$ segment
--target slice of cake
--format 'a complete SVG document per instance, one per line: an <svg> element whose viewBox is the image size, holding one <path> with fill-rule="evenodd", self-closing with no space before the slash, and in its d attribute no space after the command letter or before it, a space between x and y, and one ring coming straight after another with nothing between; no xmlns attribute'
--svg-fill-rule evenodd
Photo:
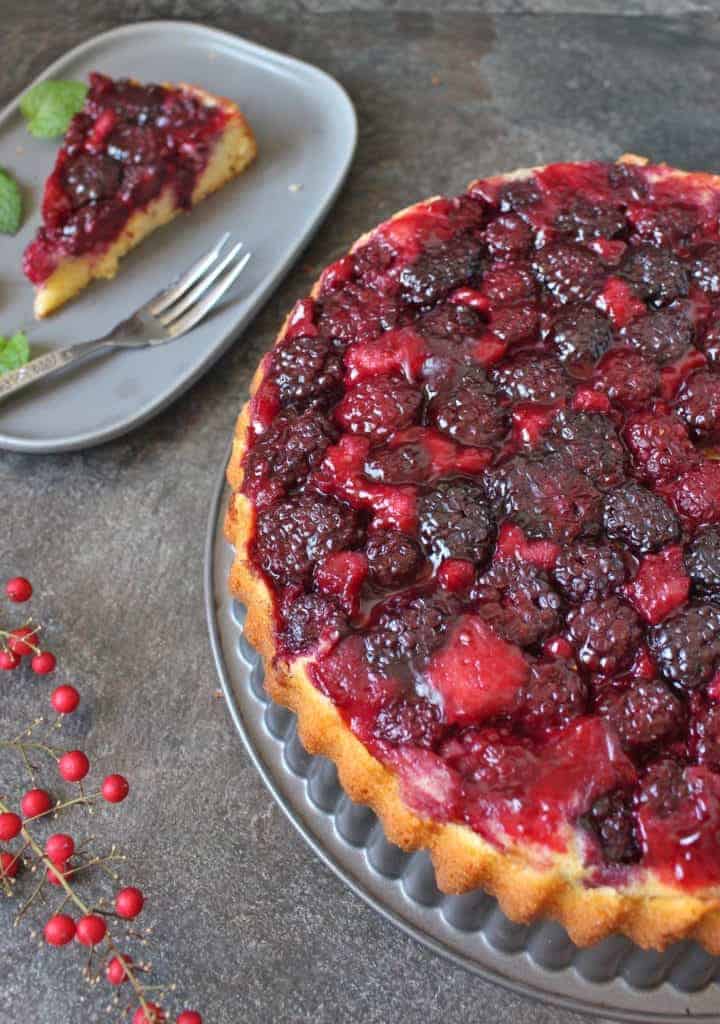
<svg viewBox="0 0 720 1024"><path fill-rule="evenodd" d="M57 309L95 278L113 278L120 259L150 233L189 209L249 166L257 152L254 135L235 103L188 84L143 85L133 79L115 79L93 72L84 109L73 118L45 187L42 206L43 223L24 253L23 271L36 287L35 314L40 319Z"/></svg>

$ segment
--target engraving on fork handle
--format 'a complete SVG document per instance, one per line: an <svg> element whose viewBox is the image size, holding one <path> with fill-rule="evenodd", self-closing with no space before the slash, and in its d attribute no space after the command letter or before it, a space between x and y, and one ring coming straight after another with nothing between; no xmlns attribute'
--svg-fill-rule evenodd
<svg viewBox="0 0 720 1024"><path fill-rule="evenodd" d="M32 360L19 368L0 375L0 401L22 390L35 382L51 376L66 366L79 361L84 357L107 346L92 342L49 352Z"/></svg>

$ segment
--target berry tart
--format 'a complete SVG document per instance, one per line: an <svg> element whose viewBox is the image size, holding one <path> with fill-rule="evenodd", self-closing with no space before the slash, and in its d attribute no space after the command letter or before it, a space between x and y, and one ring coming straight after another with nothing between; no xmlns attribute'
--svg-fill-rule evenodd
<svg viewBox="0 0 720 1024"><path fill-rule="evenodd" d="M44 317L74 296L94 278L114 278L120 259L146 236L190 208L244 170L256 155L256 144L249 125L235 104L189 84L144 85L132 79L115 80L94 72L83 110L73 117L44 190L42 206L43 223L24 253L23 270L36 289L35 316Z"/></svg>
<svg viewBox="0 0 720 1024"><path fill-rule="evenodd" d="M229 585L248 610L246 635L263 656L269 694L295 711L304 746L333 759L348 795L376 810L390 839L406 849L428 848L441 890L455 894L480 886L492 892L512 920L556 917L580 946L619 931L651 949L691 935L713 953L720 953L720 461L720 177L679 171L627 155L617 163L562 163L477 181L461 196L423 201L378 226L323 272L310 297L298 301L254 377L251 400L239 418L228 476L233 491L225 526L236 553Z"/></svg>

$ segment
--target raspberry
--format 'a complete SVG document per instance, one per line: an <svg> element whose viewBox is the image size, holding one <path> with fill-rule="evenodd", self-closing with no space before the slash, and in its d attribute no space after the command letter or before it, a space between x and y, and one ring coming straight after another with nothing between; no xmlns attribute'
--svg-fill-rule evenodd
<svg viewBox="0 0 720 1024"><path fill-rule="evenodd" d="M621 267L621 273L634 287L637 294L645 300L657 305L664 305L687 295L689 283L687 273L682 264L670 250L644 245L630 248L627 252Z"/></svg>
<svg viewBox="0 0 720 1024"><path fill-rule="evenodd" d="M540 642L559 628L561 602L559 596L553 589L545 573L530 564L512 559L505 559L494 564L476 583L470 595L479 615L504 639L519 646L530 646Z"/></svg>
<svg viewBox="0 0 720 1024"><path fill-rule="evenodd" d="M587 708L587 688L580 675L565 662L556 660L545 662L538 662L531 665L529 678L521 694L519 701L518 719L524 731L532 737L540 739L551 730L564 727L573 719L584 714Z"/></svg>
<svg viewBox="0 0 720 1024"><path fill-rule="evenodd" d="M690 274L699 287L705 292L714 295L720 294L720 246L716 243L706 243L695 248L692 253L692 261L690 265Z"/></svg>
<svg viewBox="0 0 720 1024"><path fill-rule="evenodd" d="M398 302L393 296L383 294L369 287L364 287L350 283L340 290L324 296L320 302L317 317L317 324L322 334L339 341L344 345L354 342L362 343L370 340L385 330L389 330L396 326L398 318Z"/></svg>
<svg viewBox="0 0 720 1024"><path fill-rule="evenodd" d="M427 748L433 748L438 744L442 736L443 730L440 711L436 705L422 697L416 698L401 697L379 711L373 730L374 738L396 745L410 745Z"/></svg>
<svg viewBox="0 0 720 1024"><path fill-rule="evenodd" d="M491 555L495 532L495 525L480 487L470 482L457 481L440 484L432 491L421 498L418 503L419 533L421 543L427 555L437 564L447 558L457 558L484 563Z"/></svg>
<svg viewBox="0 0 720 1024"><path fill-rule="evenodd" d="M473 277L481 269L480 243L475 231L460 232L448 241L433 245L427 249L411 264L403 268L400 275L400 283L403 289L404 297L411 302L419 304L428 304L436 302L443 298L453 289L465 283Z"/></svg>
<svg viewBox="0 0 720 1024"><path fill-rule="evenodd" d="M457 600L451 596L438 593L409 599L405 597L394 598L385 606L376 623L368 632L365 638L365 654L371 665L384 669L396 663L403 663L411 659L420 663L426 661L435 649L442 644L444 635L460 607Z"/></svg>
<svg viewBox="0 0 720 1024"><path fill-rule="evenodd" d="M681 422L672 415L650 412L643 412L634 415L628 419L623 431L623 437L633 457L635 468L639 476L651 482L675 479L690 466L699 461L699 456L688 435L687 431Z"/></svg>
<svg viewBox="0 0 720 1024"><path fill-rule="evenodd" d="M700 709L692 719L691 726L689 751L694 760L701 764L706 764L715 771L720 771L720 705L715 703Z"/></svg>
<svg viewBox="0 0 720 1024"><path fill-rule="evenodd" d="M631 607L614 595L601 600L590 600L569 611L566 619L569 637L575 646L578 658L589 670L611 674L630 666L642 639L642 626L639 618Z"/></svg>
<svg viewBox="0 0 720 1024"><path fill-rule="evenodd" d="M302 595L291 604L286 615L285 625L280 638L283 648L293 655L305 653L320 642L323 637L343 632L346 626L346 618L338 604L334 599L315 593Z"/></svg>
<svg viewBox="0 0 720 1024"><path fill-rule="evenodd" d="M625 452L610 418L601 414L566 411L560 411L549 431L543 438L546 451L563 454L575 469L586 474L599 487L611 487L620 483L625 477Z"/></svg>
<svg viewBox="0 0 720 1024"><path fill-rule="evenodd" d="M647 360L662 364L679 361L694 342L694 329L687 310L683 307L675 308L679 304L675 304L668 309L655 311L630 323L621 329L620 338L623 343L640 352Z"/></svg>
<svg viewBox="0 0 720 1024"><path fill-rule="evenodd" d="M333 552L352 547L356 537L355 512L332 499L307 493L292 498L270 510L259 520L256 541L256 553L261 569L274 579L281 582L307 579L314 563Z"/></svg>
<svg viewBox="0 0 720 1024"><path fill-rule="evenodd" d="M720 606L711 603L682 609L648 631L648 645L657 662L659 670L667 682L682 690L692 690L708 682L713 675L720 657Z"/></svg>
<svg viewBox="0 0 720 1024"><path fill-rule="evenodd" d="M715 442L720 439L720 376L709 369L700 369L693 372L681 386L677 398L677 413L683 419L694 436L703 441Z"/></svg>
<svg viewBox="0 0 720 1024"><path fill-rule="evenodd" d="M502 439L507 432L509 424L507 412L498 402L484 372L480 367L467 369L454 384L440 392L431 402L428 411L428 421L458 443L480 447L492 445Z"/></svg>
<svg viewBox="0 0 720 1024"><path fill-rule="evenodd" d="M610 399L622 407L632 408L646 404L656 392L660 383L660 377L658 367L644 358L639 352L629 349L611 349L601 360L594 375L597 385L605 391Z"/></svg>
<svg viewBox="0 0 720 1024"><path fill-rule="evenodd" d="M335 418L344 429L354 434L371 435L375 441L382 441L391 434L412 424L419 410L422 399L420 392L407 382L391 377L379 376L359 382L347 391L335 410Z"/></svg>
<svg viewBox="0 0 720 1024"><path fill-rule="evenodd" d="M526 255L532 242L532 234L529 228L519 216L512 214L499 217L487 227L485 237L488 250L494 259L510 259Z"/></svg>
<svg viewBox="0 0 720 1024"><path fill-rule="evenodd" d="M714 461L704 460L696 467L690 469L677 480L668 481L663 488L663 493L667 494L678 514L693 528L707 524L711 524L720 520L720 463Z"/></svg>
<svg viewBox="0 0 720 1024"><path fill-rule="evenodd" d="M500 469L488 474L486 480L486 489L498 517L511 518L530 537L550 538L565 544L581 536L596 532L599 526L600 494L586 477L573 468L562 456L549 454L541 458L517 456Z"/></svg>
<svg viewBox="0 0 720 1024"><path fill-rule="evenodd" d="M263 483L276 484L285 489L301 481L319 465L325 450L336 438L336 431L326 418L311 410L307 410L299 416L283 415L278 416L267 431L256 439L254 444L248 450L245 461L245 474L249 487Z"/></svg>
<svg viewBox="0 0 720 1024"><path fill-rule="evenodd" d="M637 825L629 795L621 790L616 790L599 798L593 805L583 822L596 836L601 848L604 859L608 864L634 864L640 859L641 853Z"/></svg>
<svg viewBox="0 0 720 1024"><path fill-rule="evenodd" d="M328 405L338 393L342 382L343 374L341 361L328 338L320 336L311 337L300 335L284 341L281 347L275 350L269 376L277 384L282 405L300 409L315 400Z"/></svg>
<svg viewBox="0 0 720 1024"><path fill-rule="evenodd" d="M609 720L616 730L625 749L630 751L649 747L661 740L668 740L678 733L685 717L684 705L664 684L656 680L637 680L625 691L610 690L597 701L595 711Z"/></svg>
<svg viewBox="0 0 720 1024"><path fill-rule="evenodd" d="M605 495L603 507L603 521L605 532L609 539L619 541L641 554L657 550L675 541L680 533L679 521L672 510L662 498L635 482L631 481Z"/></svg>
<svg viewBox="0 0 720 1024"><path fill-rule="evenodd" d="M578 604L588 600L595 600L606 597L624 583L627 573L621 550L617 547L606 544L594 544L584 541L578 541L561 549L553 571L555 581L566 600Z"/></svg>
<svg viewBox="0 0 720 1024"><path fill-rule="evenodd" d="M501 394L512 401L529 401L550 403L567 397L570 391L571 384L561 365L553 357L535 352L521 352L512 356L490 370L489 376L492 382Z"/></svg>
<svg viewBox="0 0 720 1024"><path fill-rule="evenodd" d="M578 300L589 300L594 290L599 289L602 279L602 267L596 256L581 246L561 242L550 244L536 253L533 262L533 268L538 279L555 297L559 301L565 304Z"/></svg>
<svg viewBox="0 0 720 1024"><path fill-rule="evenodd" d="M555 227L560 234L566 236L568 240L581 242L600 237L607 239L611 239L624 233L628 225L620 207L607 205L593 204L581 196L573 198L569 206L561 210L555 217Z"/></svg>
<svg viewBox="0 0 720 1024"><path fill-rule="evenodd" d="M552 324L550 339L560 361L566 363L585 361L596 361L603 356L612 342L612 332L608 322L601 314L590 308L580 306L567 308L556 317Z"/></svg>
<svg viewBox="0 0 720 1024"><path fill-rule="evenodd" d="M373 534L368 540L365 551L368 561L369 574L372 582L381 587L396 587L407 583L416 575L422 560L422 555L418 545L414 538L395 530L384 530Z"/></svg>
<svg viewBox="0 0 720 1024"><path fill-rule="evenodd" d="M720 529L712 526L699 531L686 547L684 555L684 567L691 579L693 593L707 600L720 602Z"/></svg>

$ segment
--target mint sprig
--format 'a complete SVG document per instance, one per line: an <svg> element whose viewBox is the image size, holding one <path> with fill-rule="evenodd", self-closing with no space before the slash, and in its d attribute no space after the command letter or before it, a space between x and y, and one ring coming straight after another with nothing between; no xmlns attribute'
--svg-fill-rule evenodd
<svg viewBox="0 0 720 1024"><path fill-rule="evenodd" d="M20 100L20 109L25 118L29 132L39 138L52 138L64 134L73 116L82 109L87 91L87 86L81 82L62 80L48 80L39 83L26 92Z"/></svg>
<svg viewBox="0 0 720 1024"><path fill-rule="evenodd" d="M22 197L18 184L7 171L0 169L0 233L14 235L20 226L22 218Z"/></svg>
<svg viewBox="0 0 720 1024"><path fill-rule="evenodd" d="M0 374L17 369L28 362L30 355L29 343L24 331L18 331L9 338L0 337Z"/></svg>

